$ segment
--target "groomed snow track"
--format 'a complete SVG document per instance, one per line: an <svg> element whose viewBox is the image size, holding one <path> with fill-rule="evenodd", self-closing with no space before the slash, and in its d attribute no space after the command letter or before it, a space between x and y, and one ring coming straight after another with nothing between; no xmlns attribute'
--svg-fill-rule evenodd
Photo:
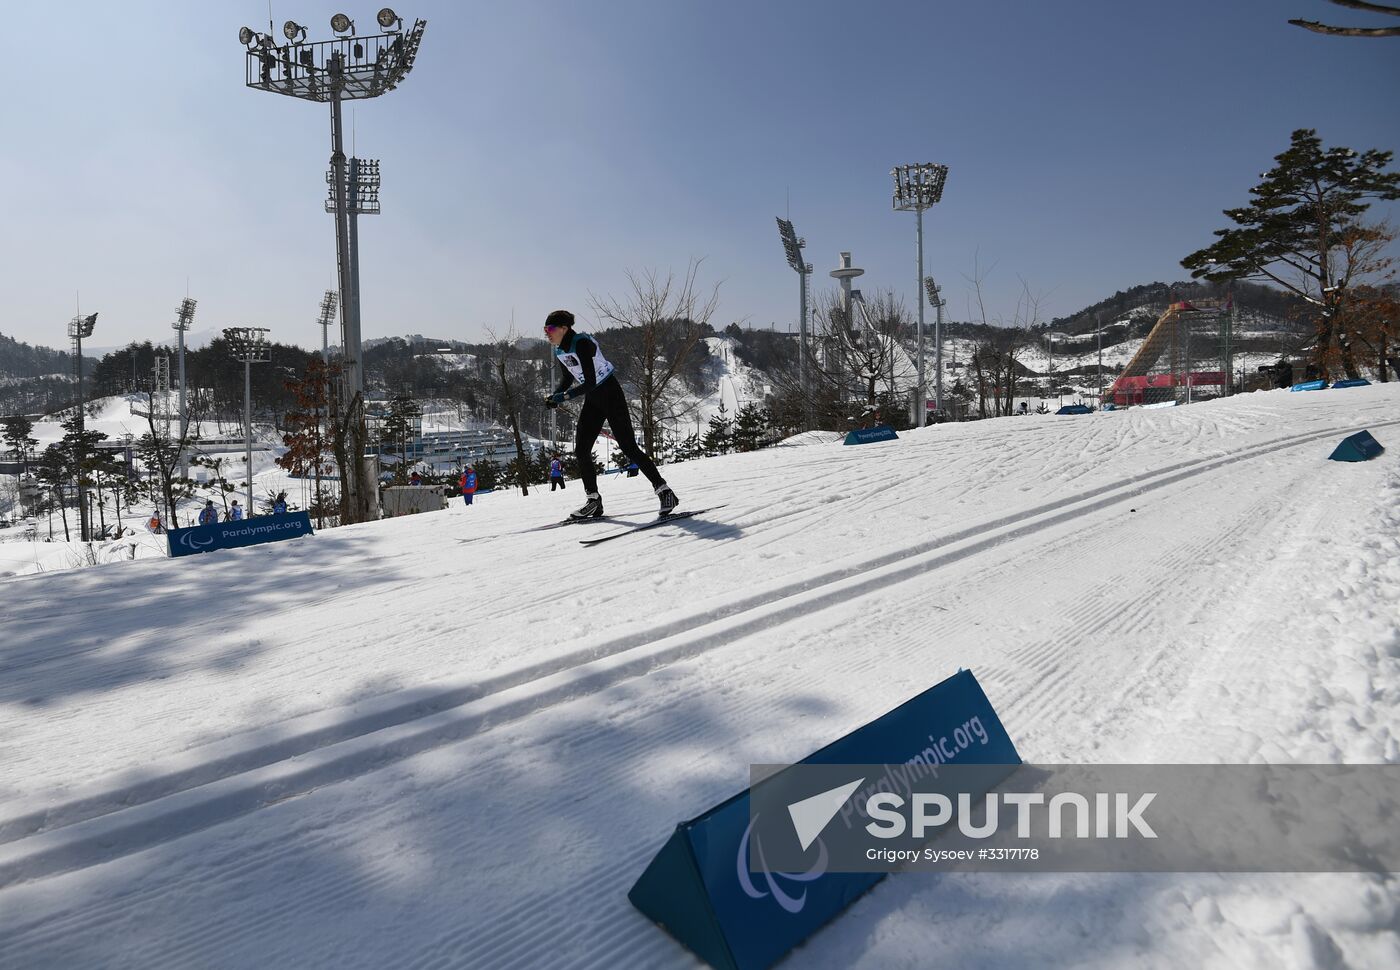
<svg viewBox="0 0 1400 970"><path fill-rule="evenodd" d="M152 734L132 735L138 762L115 772L88 769L81 785L43 778L0 803L0 900L19 904L0 929L33 966L98 945L99 929L169 903L213 871L232 912L193 921L219 933L173 932L134 953L159 965L240 963L260 945L299 948L297 932L326 946L338 906L356 912L391 886L417 885L402 858L436 874L455 857L466 867L441 881L446 896L426 908L424 929L394 950L330 945L333 950L394 966L653 965L687 958L626 905L625 891L672 824L733 791L750 761L796 758L964 665L975 669L1025 755L1034 760L1102 760L1118 751L1151 761L1152 749L1133 720L1194 690L1191 672L1252 608L1256 577L1241 565L1266 554L1291 506L1312 510L1332 483L1316 468L1332 444L1353 430L1398 428L1389 391L1310 409L1277 394L1169 412L985 423L960 455L934 428L878 450L806 448L679 466L672 477L690 503L729 499L722 522L688 521L596 550L561 549L557 535L489 534L469 547L475 561L567 557L564 576L599 568L614 577L602 605L626 622L587 627L568 649L546 649L557 629L530 636L518 657L489 656L474 676L423 676L408 664L398 681L241 731L200 720L197 696L182 707L196 729L173 748ZM297 877L275 853L279 844L304 863L326 853L356 856L355 839L422 826L446 859L407 838L369 853L367 871L339 889L313 874L289 917L262 926L272 942L253 945L225 923L260 907L235 887ZM103 656L111 643L34 644L0 650L5 709L42 719L54 702L25 705L55 669ZM505 595L530 569L504 567L493 598L472 610L483 629L520 623ZM407 539L431 550L486 529L457 510ZM526 858L557 863L547 890L511 882L510 831ZM349 548L390 541L392 522L305 539ZM110 900L87 891L121 878L125 867L154 879ZM261 552L259 567L304 571L304 548ZM50 893L71 885L86 887L54 920ZM278 649L295 674L293 649L318 635L301 629ZM559 910L573 914L555 935L540 935L538 921ZM409 596L425 579L392 577L388 596ZM868 554L812 555L828 543L858 549L863 537ZM502 502L501 525L539 510ZM184 675L196 692L215 690L198 668ZM911 489L940 503L910 515ZM1044 581L1058 568L1075 570L1075 583ZM222 576L239 558L230 553L208 567ZM122 682L126 705L149 687ZM728 566L729 575L697 579L698 570ZM23 604L9 615L44 626ZM656 573L694 592L678 598ZM771 506L744 500L746 490L773 498ZM594 898L570 905L586 884ZM1364 471L1380 494L1381 471ZM1189 577L1214 570L1209 585Z"/></svg>

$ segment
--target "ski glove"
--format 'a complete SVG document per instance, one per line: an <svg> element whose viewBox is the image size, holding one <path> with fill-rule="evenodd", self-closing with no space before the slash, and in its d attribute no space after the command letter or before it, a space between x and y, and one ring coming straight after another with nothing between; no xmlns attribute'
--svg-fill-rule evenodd
<svg viewBox="0 0 1400 970"><path fill-rule="evenodd" d="M556 408L566 400L567 395L563 392L555 392L547 397L544 402L546 407L550 409Z"/></svg>

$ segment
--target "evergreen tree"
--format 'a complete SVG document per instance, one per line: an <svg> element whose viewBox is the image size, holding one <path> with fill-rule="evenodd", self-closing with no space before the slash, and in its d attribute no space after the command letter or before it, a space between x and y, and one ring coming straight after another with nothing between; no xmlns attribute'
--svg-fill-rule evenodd
<svg viewBox="0 0 1400 970"><path fill-rule="evenodd" d="M1384 224L1366 224L1361 220L1373 200L1400 200L1400 173L1384 171L1394 153L1372 149L1359 153L1346 147L1324 148L1314 129L1294 130L1290 148L1275 157L1276 164L1250 192L1254 200L1248 205L1223 212L1236 226L1215 231L1216 243L1186 256L1181 262L1194 276L1216 282L1239 279L1266 280L1304 299L1317 310L1313 363L1323 376L1338 364L1351 377L1359 376L1352 346L1349 314L1351 290L1369 277L1385 277L1391 261L1383 254L1393 235Z"/></svg>
<svg viewBox="0 0 1400 970"><path fill-rule="evenodd" d="M724 404L721 400L719 410L711 417L703 439L704 454L711 455L727 454L733 448L733 427Z"/></svg>
<svg viewBox="0 0 1400 970"><path fill-rule="evenodd" d="M13 415L5 418L0 436L16 461L21 463L21 474L28 474L28 460L38 442L31 434L33 427L32 421L22 415Z"/></svg>
<svg viewBox="0 0 1400 970"><path fill-rule="evenodd" d="M71 541L71 534L69 530L65 492L74 476L70 455L61 444L56 443L48 446L40 456L35 471L35 475L40 484L44 486L50 503L56 504L61 514L64 530L65 541Z"/></svg>
<svg viewBox="0 0 1400 970"><path fill-rule="evenodd" d="M401 393L391 400L389 410L381 427L381 446L390 446L391 452L399 455L400 461L395 471L394 479L396 484L404 484L407 480L407 465L408 443L415 435L423 409L408 395Z"/></svg>
<svg viewBox="0 0 1400 970"><path fill-rule="evenodd" d="M732 436L735 449L741 452L756 451L767 443L768 418L765 410L754 402L749 402L741 407L736 417Z"/></svg>
<svg viewBox="0 0 1400 970"><path fill-rule="evenodd" d="M705 453L698 432L691 432L688 436L678 443L673 452L671 460L677 463L700 457Z"/></svg>
<svg viewBox="0 0 1400 970"><path fill-rule="evenodd" d="M488 456L473 465L476 474L478 491L484 491L493 489L502 484L503 466L492 457Z"/></svg>

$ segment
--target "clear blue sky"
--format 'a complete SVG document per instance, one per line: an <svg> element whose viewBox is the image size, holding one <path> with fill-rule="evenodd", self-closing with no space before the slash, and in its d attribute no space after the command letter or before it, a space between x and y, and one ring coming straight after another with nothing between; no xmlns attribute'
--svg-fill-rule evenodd
<svg viewBox="0 0 1400 970"><path fill-rule="evenodd" d="M1206 244L1298 127L1316 127L1327 145L1400 149L1400 40L1324 38L1287 25L1289 16L1363 24L1379 18L1314 0L839 2L832 0L512 0L511 4L404 0L397 12L429 20L417 67L399 90L353 108L357 154L383 160L383 215L361 220L364 334L482 338L486 326L535 334L548 310L568 306L587 320L589 293L623 295L626 269L682 272L691 257L703 257L702 282L723 282L715 324L793 325L798 282L785 263L773 217L790 212L823 289L840 250L853 250L866 292L895 287L913 306L914 215L890 211L890 167L930 160L951 166L944 201L927 215L926 271L943 281L952 317L964 319L975 260L985 272L989 314L1009 320L1024 280L1042 300L1041 319L1069 313L1131 284L1185 278L1179 258ZM267 28L267 2L147 2L33 5L4 58L1 333L59 347L80 290L83 311L101 311L94 346L165 337L185 289L200 302L195 330L256 324L283 341L319 346L316 311L323 290L334 283L334 224L322 209L329 152L328 108L245 88L238 27ZM329 15L342 9L370 33L377 5L273 0L272 18L307 24L312 39L329 38Z"/></svg>

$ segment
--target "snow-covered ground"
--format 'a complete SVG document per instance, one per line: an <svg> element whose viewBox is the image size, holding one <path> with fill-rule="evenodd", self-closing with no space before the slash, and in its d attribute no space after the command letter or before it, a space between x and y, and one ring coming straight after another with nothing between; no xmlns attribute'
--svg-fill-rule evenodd
<svg viewBox="0 0 1400 970"><path fill-rule="evenodd" d="M686 505L729 503L724 510L591 549L577 545L578 530L525 531L577 505L579 492L485 495L476 505L324 532L282 544L0 582L0 967L690 967L695 960L627 904L626 891L674 826L745 786L750 763L795 761L965 666L975 672L1029 762L1400 762L1400 385L1339 391L1259 393L1187 407L935 426L880 444L845 448L815 434L790 447L684 463L667 471ZM1387 875L902 874L889 877L790 957L789 967L1400 967L1400 887ZM644 480L610 476L601 483L610 514L649 518L656 502ZM1366 464L1325 461L1339 438L1366 426L1390 450Z"/></svg>

